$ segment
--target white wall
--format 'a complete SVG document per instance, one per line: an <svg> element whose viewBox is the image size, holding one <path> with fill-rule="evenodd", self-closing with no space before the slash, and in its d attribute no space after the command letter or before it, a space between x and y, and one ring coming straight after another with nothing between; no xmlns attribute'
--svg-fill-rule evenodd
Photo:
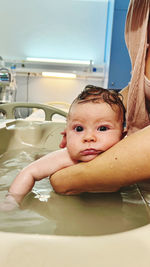
<svg viewBox="0 0 150 267"><path fill-rule="evenodd" d="M33 102L44 103L52 101L61 101L71 103L74 98L83 90L86 85L91 84L99 86L103 86L103 80L98 79L100 80L91 79L93 80L85 79L59 79L51 78L33 77L29 77L29 81L28 78L24 76L25 77L17 77L17 94L16 101L19 102L25 102L23 101Z"/></svg>
<svg viewBox="0 0 150 267"><path fill-rule="evenodd" d="M97 65L101 65L104 61L104 56L106 32L107 12L108 4L107 0L90 1L70 0L12 0L14 1L5 0L1 1L0 12L0 20L1 24L0 31L1 40L0 45L0 55L5 59L24 59L27 57L40 57L64 59L70 59L93 60Z"/></svg>
<svg viewBox="0 0 150 267"><path fill-rule="evenodd" d="M0 27L1 42L0 43L0 54L4 59L18 59L22 60L28 56L33 57L41 57L73 59L92 59L96 65L106 64L107 67L109 61L110 51L108 43L111 41L112 20L114 0L40 0L13 0L15 1L6 0L1 2L0 15L0 20L2 27ZM107 87L107 80L105 77L105 82L98 80L74 79L76 80L33 77L29 77L28 92L27 91L27 77L17 77L17 95L16 100L20 101L39 102L43 103L51 101L65 101L70 103L83 88L88 84L92 84Z"/></svg>

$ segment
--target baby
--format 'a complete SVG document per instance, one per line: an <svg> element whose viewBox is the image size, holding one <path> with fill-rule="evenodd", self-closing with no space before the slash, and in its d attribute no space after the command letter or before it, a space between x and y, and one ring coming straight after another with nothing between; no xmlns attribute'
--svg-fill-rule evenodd
<svg viewBox="0 0 150 267"><path fill-rule="evenodd" d="M114 145L124 137L124 128L125 110L119 94L117 92L90 85L88 85L77 97L73 102L68 113L67 122L65 133L66 148L50 153L35 161L23 169L14 180L9 189L5 202L6 206L14 207L20 204L26 194L31 191L34 185L35 181L38 181L48 176L50 176L57 171L61 169L78 163L79 162L86 162L93 159Z"/></svg>

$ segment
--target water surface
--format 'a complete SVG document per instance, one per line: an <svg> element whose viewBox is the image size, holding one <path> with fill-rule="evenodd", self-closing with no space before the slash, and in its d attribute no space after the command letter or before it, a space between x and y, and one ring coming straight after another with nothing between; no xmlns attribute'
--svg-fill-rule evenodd
<svg viewBox="0 0 150 267"><path fill-rule="evenodd" d="M48 178L36 183L31 193L26 196L20 208L9 212L0 212L0 231L8 232L23 233L58 235L85 236L100 235L116 233L133 229L144 225L150 223L149 211L136 186L132 186L123 189L119 192L115 193L97 193L93 194L87 193L77 196L64 196L56 194L53 190L51 186ZM29 148L22 150L13 150L0 155L0 202L3 201L6 194L11 183L20 170L41 155L47 154L49 151L42 149Z"/></svg>

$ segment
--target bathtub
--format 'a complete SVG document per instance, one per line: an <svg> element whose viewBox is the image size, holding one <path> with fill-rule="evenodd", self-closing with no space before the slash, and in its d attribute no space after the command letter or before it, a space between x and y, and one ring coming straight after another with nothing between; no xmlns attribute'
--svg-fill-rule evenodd
<svg viewBox="0 0 150 267"><path fill-rule="evenodd" d="M54 202L47 202L46 207L51 209L55 206L58 214L54 214L59 218L59 214L62 213L61 220L64 214L65 219L70 221L72 232L68 230L56 231L56 227L51 234L32 233L14 232L5 230L0 232L0 266L5 267L24 267L29 266L46 267L48 266L57 267L61 266L66 267L100 267L150 267L150 214L148 185L140 184L125 188L117 193L103 194L89 194L82 196L60 196L52 192L54 198ZM9 153L13 155L19 150L23 151L29 148L38 149L48 148L52 150L58 149L61 138L60 132L65 128L65 122L51 121L52 115L57 114L65 116L66 114L54 108L41 105L37 106L47 111L47 120L42 122L19 120L14 119L14 108L17 104L0 105L0 111L4 113L7 118L3 119L0 124L0 156ZM43 205L39 200L33 198L32 193L30 198L26 200L26 207L35 201ZM81 220L83 234L79 231L75 229L79 216ZM98 211L100 217L96 217L95 210L95 203L99 203L100 211ZM75 210L71 213L71 208L77 207L79 203L79 212ZM65 212L66 203L71 216ZM95 216L94 222L90 220L91 216ZM37 104L28 104L28 107L32 107ZM37 205L34 205L34 209L37 209ZM45 216L44 212L39 216ZM86 228L87 224L89 224L87 231ZM105 230L101 229L104 225ZM94 228L98 226L97 231ZM88 214L88 209L91 214ZM85 209L87 213L84 213Z"/></svg>

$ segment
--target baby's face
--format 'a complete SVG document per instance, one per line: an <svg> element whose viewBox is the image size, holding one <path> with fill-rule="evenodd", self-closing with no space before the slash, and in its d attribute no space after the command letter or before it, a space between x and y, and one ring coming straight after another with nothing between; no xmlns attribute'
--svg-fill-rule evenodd
<svg viewBox="0 0 150 267"><path fill-rule="evenodd" d="M74 104L71 109L67 124L66 132L67 136L66 135L67 141L67 148L72 159L79 161L85 161L83 162L89 161L93 159L98 155L102 153L115 144L122 138L123 129L121 117L120 119L117 111L116 113L109 104L105 103L99 103L85 102L87 103Z"/></svg>

